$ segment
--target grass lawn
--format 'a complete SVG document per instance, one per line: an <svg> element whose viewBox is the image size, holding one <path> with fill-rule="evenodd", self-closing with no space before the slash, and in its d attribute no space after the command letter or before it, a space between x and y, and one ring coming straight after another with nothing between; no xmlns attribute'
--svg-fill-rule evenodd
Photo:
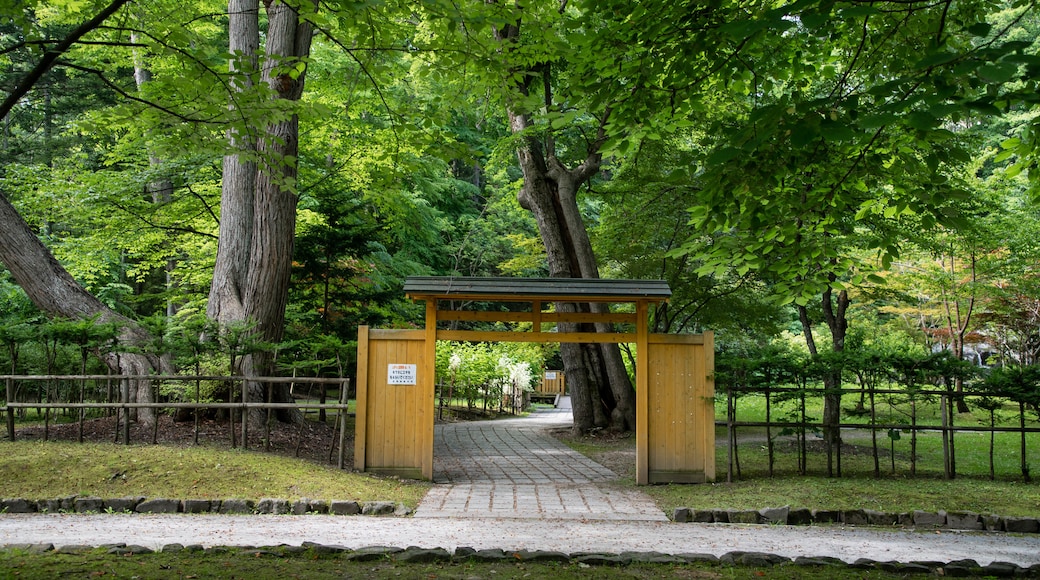
<svg viewBox="0 0 1040 580"><path fill-rule="evenodd" d="M873 463L869 437L847 437L842 478L828 478L821 475L825 460L818 455L810 458L811 476L800 476L794 472L797 462L793 452L778 445L774 478L767 475L767 456L763 442L753 436L739 448L742 478L726 484L727 448L718 447L716 457L718 483L694 485L652 485L643 488L667 514L677 507L704 509L755 509L785 506L819 509L870 509L889 512L933 511L969 511L1006 516L1040 516L1040 483L1024 483L1016 475L1015 461L1006 461L1006 473L992 482L988 478L988 462L979 458L987 456L988 436L958 435L959 476L952 480L941 479L941 457L936 471L934 459L920 459L919 475L910 478L906 460L898 461L896 474L888 473L889 463L881 461L881 477L873 478ZM573 438L566 429L554 434L575 450L609 467L622 476L621 485L635 485L635 437L602 435ZM922 437L918 455L934 452L937 437ZM721 428L716 439L725 442L725 431Z"/></svg>
<svg viewBox="0 0 1040 580"><path fill-rule="evenodd" d="M304 497L312 499L368 501L373 500L400 502L414 508L428 489L429 484L347 471L305 460L254 451L208 447L178 447L147 445L124 446L107 443L88 443L18 441L0 443L0 497L12 498L45 499L75 495L111 498L139 496L181 499L252 499L273 498L294 500Z"/></svg>

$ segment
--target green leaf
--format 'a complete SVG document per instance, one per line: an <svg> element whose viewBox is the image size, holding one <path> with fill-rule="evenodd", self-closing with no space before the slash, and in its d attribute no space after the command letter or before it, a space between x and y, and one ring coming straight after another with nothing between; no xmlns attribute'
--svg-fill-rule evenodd
<svg viewBox="0 0 1040 580"><path fill-rule="evenodd" d="M985 22L979 22L968 27L967 31L972 34L979 37L985 37L989 35L992 28L992 24Z"/></svg>
<svg viewBox="0 0 1040 580"><path fill-rule="evenodd" d="M1018 71L1018 66L1012 63L1000 62L998 63L992 63L984 65L978 69L978 75L984 81L993 84L999 84L1008 82L1014 78Z"/></svg>
<svg viewBox="0 0 1040 580"><path fill-rule="evenodd" d="M926 69L947 64L956 60L960 55L944 49L940 51L927 54L916 63L915 64L915 68Z"/></svg>

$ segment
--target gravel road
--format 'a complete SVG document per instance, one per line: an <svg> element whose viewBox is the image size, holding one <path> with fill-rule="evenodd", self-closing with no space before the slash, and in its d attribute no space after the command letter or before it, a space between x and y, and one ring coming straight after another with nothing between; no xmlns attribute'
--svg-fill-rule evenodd
<svg viewBox="0 0 1040 580"><path fill-rule="evenodd" d="M1040 536L977 532L891 530L821 526L787 526L637 522L496 519L431 519L359 516L169 515L8 514L0 516L0 544L100 545L120 542L157 549L168 544L215 546L249 546L298 545L307 542L355 549L368 546L443 548L450 551L458 547L513 550L554 550L572 554L580 552L643 552L723 554L736 551L763 552L789 557L835 557L851 563L862 557L878 561L916 562L973 559L983 566L995 561L1012 563L1025 567L1040 563Z"/></svg>

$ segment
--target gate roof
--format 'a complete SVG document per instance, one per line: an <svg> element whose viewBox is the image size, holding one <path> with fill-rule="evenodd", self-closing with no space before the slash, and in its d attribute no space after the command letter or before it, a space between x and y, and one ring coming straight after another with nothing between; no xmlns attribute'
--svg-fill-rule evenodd
<svg viewBox="0 0 1040 580"><path fill-rule="evenodd" d="M529 301L533 300L611 302L664 302L671 296L671 290L665 280L635 280L568 278L513 278L412 276L405 279L404 292L409 298L416 299L430 298L499 301Z"/></svg>

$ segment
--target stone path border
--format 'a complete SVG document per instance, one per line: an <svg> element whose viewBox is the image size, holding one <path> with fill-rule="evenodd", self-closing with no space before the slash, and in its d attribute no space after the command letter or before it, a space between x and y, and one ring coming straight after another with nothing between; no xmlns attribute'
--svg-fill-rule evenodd
<svg viewBox="0 0 1040 580"><path fill-rule="evenodd" d="M509 519L464 519L194 514L190 515L118 514L12 514L0 516L0 545L79 546L108 546L123 542L157 550L170 546L195 544L208 547L305 546L316 542L335 551L359 550L368 546L413 546L451 551L469 547L475 550L510 550L514 552L558 552L573 557L586 554L660 553L684 558L695 553L702 559L747 563L743 554L771 554L779 562L802 558L839 560L850 565L858 562L947 563L972 559L984 566L1003 561L1024 569L1040 564L1040 536L1033 534L962 532L923 533L915 530L846 527L838 525L814 526L783 526L728 524L682 524L651 522Z"/></svg>
<svg viewBox="0 0 1040 580"><path fill-rule="evenodd" d="M1022 577L1040 578L1040 565L1022 566L1009 562L993 562L983 565L972 559L943 562L928 561L918 562L880 561L862 558L850 563L831 557L787 557L761 552L728 552L719 557L709 554L686 553L673 555L658 552L586 553L571 554L554 551L457 548L452 551L442 548L370 546L352 550L339 546L306 542L298 546L241 547L237 548L215 547L206 548L200 545L167 544L158 551L165 553L197 553L231 555L243 557L305 557L311 554L340 557L346 561L359 562L392 561L402 563L460 563L471 562L494 563L514 563L518 562L574 564L588 567L607 566L613 567L646 564L676 565L689 564L705 564L713 566L741 566L759 568L778 566L814 567L842 567L858 570L877 570L895 574L931 574L955 577ZM25 551L38 554L52 552L69 555L84 555L96 549L92 546L74 545L56 547L52 544L11 544L0 549ZM144 546L119 543L100 547L108 553L123 556L143 556L156 551Z"/></svg>

